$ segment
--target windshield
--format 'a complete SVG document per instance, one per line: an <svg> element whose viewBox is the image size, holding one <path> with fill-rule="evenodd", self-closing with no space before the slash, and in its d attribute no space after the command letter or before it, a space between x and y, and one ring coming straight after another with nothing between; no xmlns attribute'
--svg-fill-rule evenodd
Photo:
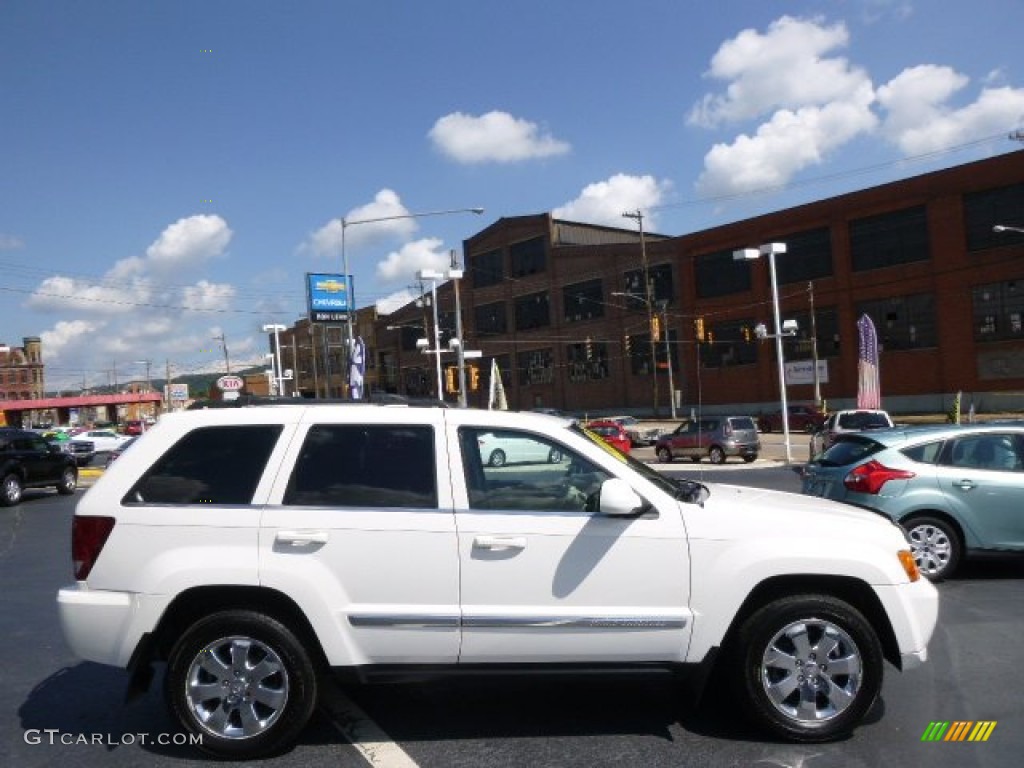
<svg viewBox="0 0 1024 768"><path fill-rule="evenodd" d="M625 464L661 489L675 498L685 501L694 502L700 501L707 497L707 490L705 486L693 481L682 479L677 480L656 471L647 464L617 450L589 429L582 428L577 424L572 424L570 429L582 435Z"/></svg>

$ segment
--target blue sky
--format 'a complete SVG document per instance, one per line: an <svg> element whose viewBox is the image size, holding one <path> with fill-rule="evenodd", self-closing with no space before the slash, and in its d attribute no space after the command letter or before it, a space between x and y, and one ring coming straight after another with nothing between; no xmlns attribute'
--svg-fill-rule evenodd
<svg viewBox="0 0 1024 768"><path fill-rule="evenodd" d="M209 371L223 364L222 333L234 364L255 363L267 349L263 323L292 323L304 314L304 272L341 272L338 221L477 207L487 210L347 227L346 250L359 304L392 308L406 300L417 269L444 266L463 240L501 217L540 213L615 226L634 226L621 212L642 209L648 231L677 235L1021 148L1006 135L1024 127L1024 4L1017 0L819 0L815 2L648 0L397 1L257 0L3 0L0 14L0 342L19 346L24 335L43 337L48 389L100 385L145 376L141 360L150 360L155 375Z"/></svg>

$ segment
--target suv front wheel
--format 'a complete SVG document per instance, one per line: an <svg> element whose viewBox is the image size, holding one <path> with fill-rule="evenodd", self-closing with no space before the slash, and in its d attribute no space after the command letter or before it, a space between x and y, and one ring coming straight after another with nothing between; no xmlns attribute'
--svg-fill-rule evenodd
<svg viewBox="0 0 1024 768"><path fill-rule="evenodd" d="M832 740L851 731L873 705L881 689L883 674L883 657L880 643L873 629L860 612L846 602L825 595L799 595L776 600L760 608L744 621L737 635L732 670L734 687L753 722L777 736L806 743Z"/></svg>
<svg viewBox="0 0 1024 768"><path fill-rule="evenodd" d="M250 759L277 753L291 746L310 718L317 700L316 673L308 652L292 632L273 617L252 611L232 610L205 617L189 627L175 645L168 659L165 683L165 695L171 712L186 730L202 737L201 750L216 756L235 759Z"/></svg>

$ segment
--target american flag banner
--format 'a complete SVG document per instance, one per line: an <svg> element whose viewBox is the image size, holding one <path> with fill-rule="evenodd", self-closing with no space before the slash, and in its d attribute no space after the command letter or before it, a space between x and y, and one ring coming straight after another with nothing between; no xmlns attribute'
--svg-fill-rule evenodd
<svg viewBox="0 0 1024 768"><path fill-rule="evenodd" d="M857 408L862 409L879 409L881 405L879 370L878 343L876 330L873 322L869 316L865 314L857 321L859 339L858 377Z"/></svg>

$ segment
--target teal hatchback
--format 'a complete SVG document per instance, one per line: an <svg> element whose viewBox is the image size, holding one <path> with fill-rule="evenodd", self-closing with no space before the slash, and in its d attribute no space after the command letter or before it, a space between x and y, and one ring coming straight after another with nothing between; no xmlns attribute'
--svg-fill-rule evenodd
<svg viewBox="0 0 1024 768"><path fill-rule="evenodd" d="M905 428L839 435L834 444L802 469L802 492L875 510L890 517L905 529L920 571L934 582L950 576L964 557L981 552L1024 552L1024 422L992 422L985 424Z"/></svg>

